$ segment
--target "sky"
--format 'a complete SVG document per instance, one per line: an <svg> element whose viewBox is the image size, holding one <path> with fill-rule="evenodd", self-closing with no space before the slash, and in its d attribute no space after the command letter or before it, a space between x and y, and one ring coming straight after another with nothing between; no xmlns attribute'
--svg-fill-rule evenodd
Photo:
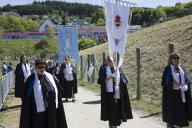
<svg viewBox="0 0 192 128"><path fill-rule="evenodd" d="M126 1L137 3L137 7L154 7L154 8L158 6L173 6L176 4L174 3L180 2L184 3L188 2L192 2L192 0L123 0ZM28 4L33 3L34 0L0 0L0 6L3 6L7 4L16 5ZM71 2L86 3L97 5L102 5L103 0L59 0L62 1ZM37 0L40 1L45 1L43 0Z"/></svg>

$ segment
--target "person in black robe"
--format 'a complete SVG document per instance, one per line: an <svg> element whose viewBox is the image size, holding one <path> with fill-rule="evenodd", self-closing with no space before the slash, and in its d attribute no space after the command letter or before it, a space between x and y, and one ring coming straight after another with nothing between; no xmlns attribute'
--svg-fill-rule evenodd
<svg viewBox="0 0 192 128"><path fill-rule="evenodd" d="M172 53L169 58L168 65L165 69L163 73L162 80L162 90L163 88L162 95L162 115L163 121L167 123L167 128L176 128L177 126L182 127L190 126L189 125L189 121L191 121L192 119L192 111L191 92L190 87L191 81L188 74L180 64L180 58L178 54L176 53ZM182 86L181 81L182 83L182 74L180 70L183 70L183 82L185 86ZM178 78L178 80L176 79L177 77L173 74L177 74ZM182 94L183 92L183 96Z"/></svg>
<svg viewBox="0 0 192 128"><path fill-rule="evenodd" d="M114 78L117 77L113 75L114 74L114 70L113 63L109 57L108 58L108 66L103 67L100 75L101 79L101 120L104 121L109 121L109 124L110 128L115 128L121 124L122 122L126 122L129 119L133 119L131 106L130 104L128 92L126 84L128 83L128 81L122 72L120 74L120 81L119 85L120 89L120 99L115 100L114 95L114 91L110 92L107 91L107 80L112 79L113 84L112 85L113 91L114 89L115 83ZM112 76L111 78L108 78L107 73L108 68L110 68L112 73Z"/></svg>
<svg viewBox="0 0 192 128"><path fill-rule="evenodd" d="M31 73L30 67L29 66L26 62L26 56L22 55L20 58L20 63L16 66L15 73L15 97L20 98L24 97L23 96L24 86L27 79L30 75Z"/></svg>
<svg viewBox="0 0 192 128"><path fill-rule="evenodd" d="M61 65L60 73L60 77L62 85L63 91L63 98L65 98L65 102L66 100L67 102L70 97L72 100L72 102L75 102L76 98L75 100L75 94L76 94L78 90L77 89L77 77L76 75L77 71L74 65L71 64L71 58L70 56L66 56L65 58L65 62Z"/></svg>
<svg viewBox="0 0 192 128"><path fill-rule="evenodd" d="M18 128L68 128L65 116L64 108L62 102L62 98L61 94L62 92L61 87L57 79L49 73L45 71L45 67L46 63L44 60L40 59L36 61L36 70L27 80L25 86L24 95L22 99L22 103L20 121L20 127ZM38 81L40 82L35 82Z"/></svg>
<svg viewBox="0 0 192 128"><path fill-rule="evenodd" d="M100 78L102 71L102 70L106 65L107 67L107 59L105 59L104 58L103 63L99 69L98 76L97 84L101 85L101 76Z"/></svg>

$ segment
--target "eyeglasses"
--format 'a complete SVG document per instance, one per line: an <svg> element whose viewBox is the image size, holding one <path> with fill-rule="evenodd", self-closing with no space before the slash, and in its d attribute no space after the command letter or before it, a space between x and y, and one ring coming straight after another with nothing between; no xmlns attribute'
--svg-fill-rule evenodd
<svg viewBox="0 0 192 128"><path fill-rule="evenodd" d="M177 60L175 59L179 60L181 58L177 57L172 57L172 59L174 59Z"/></svg>
<svg viewBox="0 0 192 128"><path fill-rule="evenodd" d="M37 66L38 69L45 69L45 66Z"/></svg>

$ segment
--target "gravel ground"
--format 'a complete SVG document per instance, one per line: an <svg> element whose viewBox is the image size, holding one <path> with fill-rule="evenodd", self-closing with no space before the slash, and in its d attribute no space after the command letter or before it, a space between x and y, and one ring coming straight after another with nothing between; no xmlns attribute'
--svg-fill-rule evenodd
<svg viewBox="0 0 192 128"><path fill-rule="evenodd" d="M77 101L74 103L70 102L64 103L65 112L67 120L68 126L70 128L108 128L108 122L100 121L100 98L99 94L97 94L89 90L79 87L79 92L76 96ZM139 117L144 117L148 115L148 114L141 112L137 111L133 111L133 113L134 119L130 120L127 122L122 124L119 128L165 128L165 124L161 122L160 118L158 117L153 117L141 118Z"/></svg>

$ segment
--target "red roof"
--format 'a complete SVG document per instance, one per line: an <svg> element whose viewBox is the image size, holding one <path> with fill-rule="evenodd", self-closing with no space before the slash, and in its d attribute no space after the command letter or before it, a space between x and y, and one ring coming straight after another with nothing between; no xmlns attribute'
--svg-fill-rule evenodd
<svg viewBox="0 0 192 128"><path fill-rule="evenodd" d="M48 35L50 33L46 32L3 32L0 34L4 34L17 35Z"/></svg>

